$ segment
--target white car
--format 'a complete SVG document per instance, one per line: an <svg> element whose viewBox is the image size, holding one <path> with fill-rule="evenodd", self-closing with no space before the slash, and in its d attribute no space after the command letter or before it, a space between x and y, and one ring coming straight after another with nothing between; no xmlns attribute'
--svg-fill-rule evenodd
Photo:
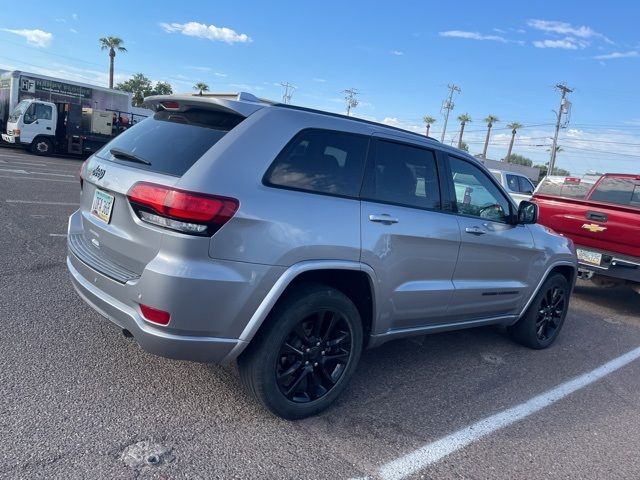
<svg viewBox="0 0 640 480"><path fill-rule="evenodd" d="M532 182L525 176L515 172L492 169L490 171L507 191L516 203L518 206L522 200L530 200L531 197L535 188Z"/></svg>

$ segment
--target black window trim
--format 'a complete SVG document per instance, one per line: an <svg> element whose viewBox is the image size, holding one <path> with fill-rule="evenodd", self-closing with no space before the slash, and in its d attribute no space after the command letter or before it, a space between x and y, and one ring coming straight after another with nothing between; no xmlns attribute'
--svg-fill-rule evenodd
<svg viewBox="0 0 640 480"><path fill-rule="evenodd" d="M364 171L364 175L360 191L360 200L372 203L397 206L417 210L436 212L442 212L444 211L443 180L442 172L444 167L439 150L432 147L413 143L377 135L373 135L371 139L366 165ZM439 208L430 208L371 198L365 195L365 187L370 180L375 162L376 145L381 141L388 142L420 149L433 153L436 165L436 173L438 180L440 203Z"/></svg>
<svg viewBox="0 0 640 480"><path fill-rule="evenodd" d="M262 178L262 184L266 187L299 192L310 194L349 199L356 200L360 199L359 194L361 192L365 175L367 161L371 148L371 135L362 134L349 132L350 131L313 127L307 127L298 131L286 144L274 158ZM357 191L359 193L354 196L328 192L322 192L314 190L271 183L269 178L276 166L276 162L282 153L303 134L308 131L321 131L362 137L367 140L367 144L363 166L360 176L360 185Z"/></svg>
<svg viewBox="0 0 640 480"><path fill-rule="evenodd" d="M453 180L453 175L449 161L449 157L455 158L477 167L482 171L482 169L478 163L472 160L447 152L445 161L446 165L446 174L447 182L449 185L449 201L451 205L453 214L467 218L478 219L502 224L513 225L517 224L517 211L512 200L510 195L504 195L503 188L493 174L490 172L486 175L504 197L506 199L510 209L509 215L507 215L506 221L502 221L490 219L485 219L472 215L461 213L457 210L457 206L455 192L455 186Z"/></svg>

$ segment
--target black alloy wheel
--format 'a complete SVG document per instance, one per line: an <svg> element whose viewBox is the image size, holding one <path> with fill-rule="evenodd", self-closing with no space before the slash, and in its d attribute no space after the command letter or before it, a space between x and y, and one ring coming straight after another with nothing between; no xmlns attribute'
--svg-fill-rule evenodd
<svg viewBox="0 0 640 480"><path fill-rule="evenodd" d="M560 287L554 286L547 290L540 303L538 314L536 321L536 333L537 337L541 342L553 338L564 317L565 310L566 296L565 291Z"/></svg>
<svg viewBox="0 0 640 480"><path fill-rule="evenodd" d="M345 318L340 312L329 310L320 310L303 319L287 336L282 344L277 357L276 378L279 389L290 401L297 403L305 403L319 399L328 393L336 384L346 369L352 353L352 332Z"/></svg>

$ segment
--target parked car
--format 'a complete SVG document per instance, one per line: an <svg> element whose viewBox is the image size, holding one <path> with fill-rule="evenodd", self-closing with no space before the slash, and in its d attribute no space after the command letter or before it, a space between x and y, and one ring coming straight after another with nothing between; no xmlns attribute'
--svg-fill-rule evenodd
<svg viewBox="0 0 640 480"><path fill-rule="evenodd" d="M500 183L518 205L523 200L530 200L531 197L535 188L532 182L524 175L514 172L506 171L502 170L490 169L491 173L497 178Z"/></svg>
<svg viewBox="0 0 640 480"><path fill-rule="evenodd" d="M532 199L540 207L540 222L558 232L572 239L576 245L581 277L592 280L600 285L628 282L640 288L640 175L608 173L596 180L573 177L546 177L537 188Z"/></svg>
<svg viewBox="0 0 640 480"><path fill-rule="evenodd" d="M518 209L494 177L470 155L420 135L355 118L260 100L244 92L235 96L209 94L149 97L145 103L157 113L126 131L86 161L81 172L81 206L69 219L67 263L75 289L89 305L130 334L145 350L168 357L209 362L237 361L242 381L253 396L274 413L290 420L314 414L330 405L346 387L363 350L402 337L493 324L506 325L515 340L534 349L545 348L554 341L563 325L577 268L573 242L537 224L537 205L523 201Z"/></svg>

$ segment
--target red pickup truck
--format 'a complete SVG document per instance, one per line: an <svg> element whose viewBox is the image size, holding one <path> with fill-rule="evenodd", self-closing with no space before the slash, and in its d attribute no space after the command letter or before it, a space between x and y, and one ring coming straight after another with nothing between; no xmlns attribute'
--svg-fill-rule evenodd
<svg viewBox="0 0 640 480"><path fill-rule="evenodd" d="M596 181L572 177L547 176L537 187L531 200L539 206L539 223L544 225L572 239L576 246L581 278L591 279L598 284L629 282L635 284L636 288L640 286L640 175L610 173L602 176Z"/></svg>

